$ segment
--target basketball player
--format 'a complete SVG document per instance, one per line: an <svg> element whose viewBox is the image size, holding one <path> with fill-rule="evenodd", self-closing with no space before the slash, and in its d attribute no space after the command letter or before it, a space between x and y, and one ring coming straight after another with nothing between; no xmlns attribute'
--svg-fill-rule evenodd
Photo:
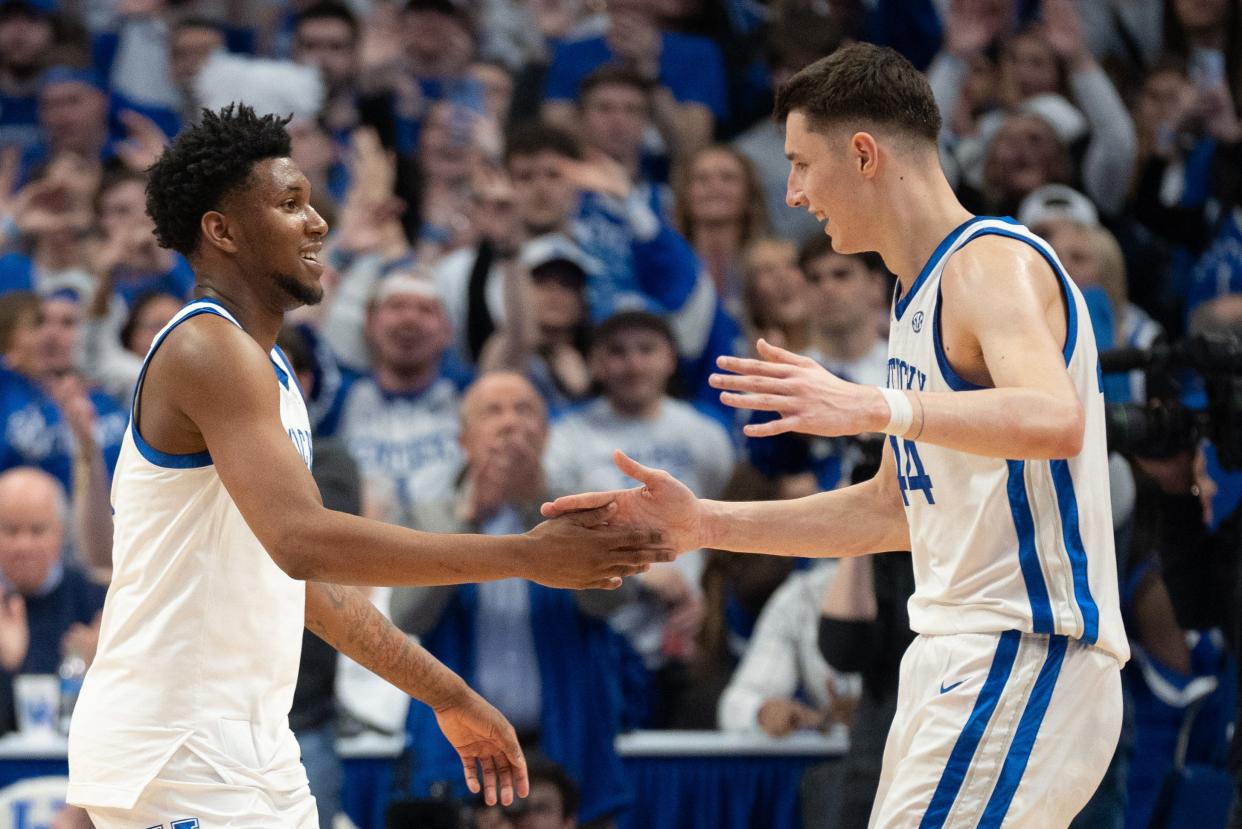
<svg viewBox="0 0 1242 829"><path fill-rule="evenodd" d="M609 587L671 553L658 547L658 533L600 525L609 515L597 512L542 524L523 536L433 536L324 509L310 472L310 429L294 372L275 343L285 310L320 300L321 251L327 226L310 203L309 182L289 158L290 141L282 120L232 105L183 133L152 168L147 201L160 243L187 255L196 272L196 297L155 338L140 375L114 483L115 535L114 573L104 609L98 655L84 683L69 737L69 802L85 807L98 828L317 827L316 810L287 720L298 667L303 625L356 661L431 706L446 737L461 757L468 788L502 804L527 793L524 759L509 723L459 678L389 624L361 592L341 585L437 585L523 576L556 587Z"/></svg>
<svg viewBox="0 0 1242 829"><path fill-rule="evenodd" d="M615 501L621 519L663 527L678 549L709 548L806 556L850 556L889 550L912 549L917 588L908 608L917 637L902 662L898 712L891 726L870 826L876 829L955 827L1065 827L1092 795L1114 752L1122 717L1119 669L1129 655L1119 610L1108 495L1103 405L1095 345L1085 303L1046 243L1011 220L971 216L957 201L937 162L940 119L926 79L896 52L858 43L800 71L779 90L776 106L791 167L786 201L818 216L840 253L878 252L900 280L891 313L887 389L845 382L809 359L759 341L760 360L722 358L712 382L730 405L780 414L775 421L746 427L756 437L792 431L828 436L884 431L889 435L881 469L871 481L798 500L740 504L697 500L672 477L617 454L618 466L645 486L628 491L564 497L545 507L545 516Z"/></svg>

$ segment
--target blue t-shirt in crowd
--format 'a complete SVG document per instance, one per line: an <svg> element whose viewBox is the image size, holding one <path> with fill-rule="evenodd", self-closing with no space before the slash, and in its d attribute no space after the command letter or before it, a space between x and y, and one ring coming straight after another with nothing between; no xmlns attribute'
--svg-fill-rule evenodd
<svg viewBox="0 0 1242 829"><path fill-rule="evenodd" d="M0 93L0 147L15 146L20 148L23 152L39 143L41 137L38 122L38 106L37 97L33 95L9 95Z"/></svg>
<svg viewBox="0 0 1242 829"><path fill-rule="evenodd" d="M719 49L713 41L704 37L663 31L661 38L659 82L670 90L677 102L702 104L710 110L718 122L724 120L728 113L725 68ZM579 40L562 41L556 48L545 85L545 98L564 102L577 100L581 83L594 70L616 59L603 35Z"/></svg>
<svg viewBox="0 0 1242 829"><path fill-rule="evenodd" d="M71 429L55 402L32 380L8 368L0 368L0 471L19 466L37 466L57 478L68 492L72 492L72 472L76 445ZM96 411L95 441L102 450L109 476L115 468L125 430L128 423L128 412L120 407L105 393L97 389L89 392L89 398Z"/></svg>

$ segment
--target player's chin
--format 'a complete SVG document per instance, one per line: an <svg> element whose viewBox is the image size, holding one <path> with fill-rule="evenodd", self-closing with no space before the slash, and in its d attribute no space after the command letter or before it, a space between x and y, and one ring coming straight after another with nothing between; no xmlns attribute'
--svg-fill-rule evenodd
<svg viewBox="0 0 1242 829"><path fill-rule="evenodd" d="M323 272L321 266L319 272L312 275L305 272L300 278L287 274L281 274L276 277L276 284L291 301L291 308L306 305L315 305L322 301L324 294L324 290L318 274Z"/></svg>

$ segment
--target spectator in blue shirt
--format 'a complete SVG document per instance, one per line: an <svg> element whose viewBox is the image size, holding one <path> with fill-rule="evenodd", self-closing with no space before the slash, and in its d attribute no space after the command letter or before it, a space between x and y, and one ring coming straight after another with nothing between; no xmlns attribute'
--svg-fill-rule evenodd
<svg viewBox="0 0 1242 829"><path fill-rule="evenodd" d="M727 117L726 80L722 57L715 43L706 38L661 30L657 6L653 0L615 0L609 4L608 28L606 34L559 43L546 79L543 114L549 121L565 126L572 126L575 114L574 103L584 78L603 64L617 62L635 70L653 84L653 113L656 124L663 124L674 139L668 149L671 157L686 157L711 141L716 124Z"/></svg>
<svg viewBox="0 0 1242 829"><path fill-rule="evenodd" d="M37 91L39 75L44 67L44 61L55 40L53 13L56 5L50 0L6 0L0 4L0 147L15 146L23 150L38 144L39 138Z"/></svg>

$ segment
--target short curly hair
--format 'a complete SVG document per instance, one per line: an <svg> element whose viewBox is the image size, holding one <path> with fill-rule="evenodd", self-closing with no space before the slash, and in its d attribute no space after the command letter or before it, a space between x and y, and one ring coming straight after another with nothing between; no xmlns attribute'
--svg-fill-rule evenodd
<svg viewBox="0 0 1242 829"><path fill-rule="evenodd" d="M217 113L204 109L200 123L182 132L150 169L146 190L146 210L155 223L155 235L160 245L190 257L199 247L201 218L205 212L219 209L221 201L246 184L256 163L271 158L288 157L291 151L291 140L285 126L291 118L272 115L258 116L252 108L243 104L230 104Z"/></svg>

